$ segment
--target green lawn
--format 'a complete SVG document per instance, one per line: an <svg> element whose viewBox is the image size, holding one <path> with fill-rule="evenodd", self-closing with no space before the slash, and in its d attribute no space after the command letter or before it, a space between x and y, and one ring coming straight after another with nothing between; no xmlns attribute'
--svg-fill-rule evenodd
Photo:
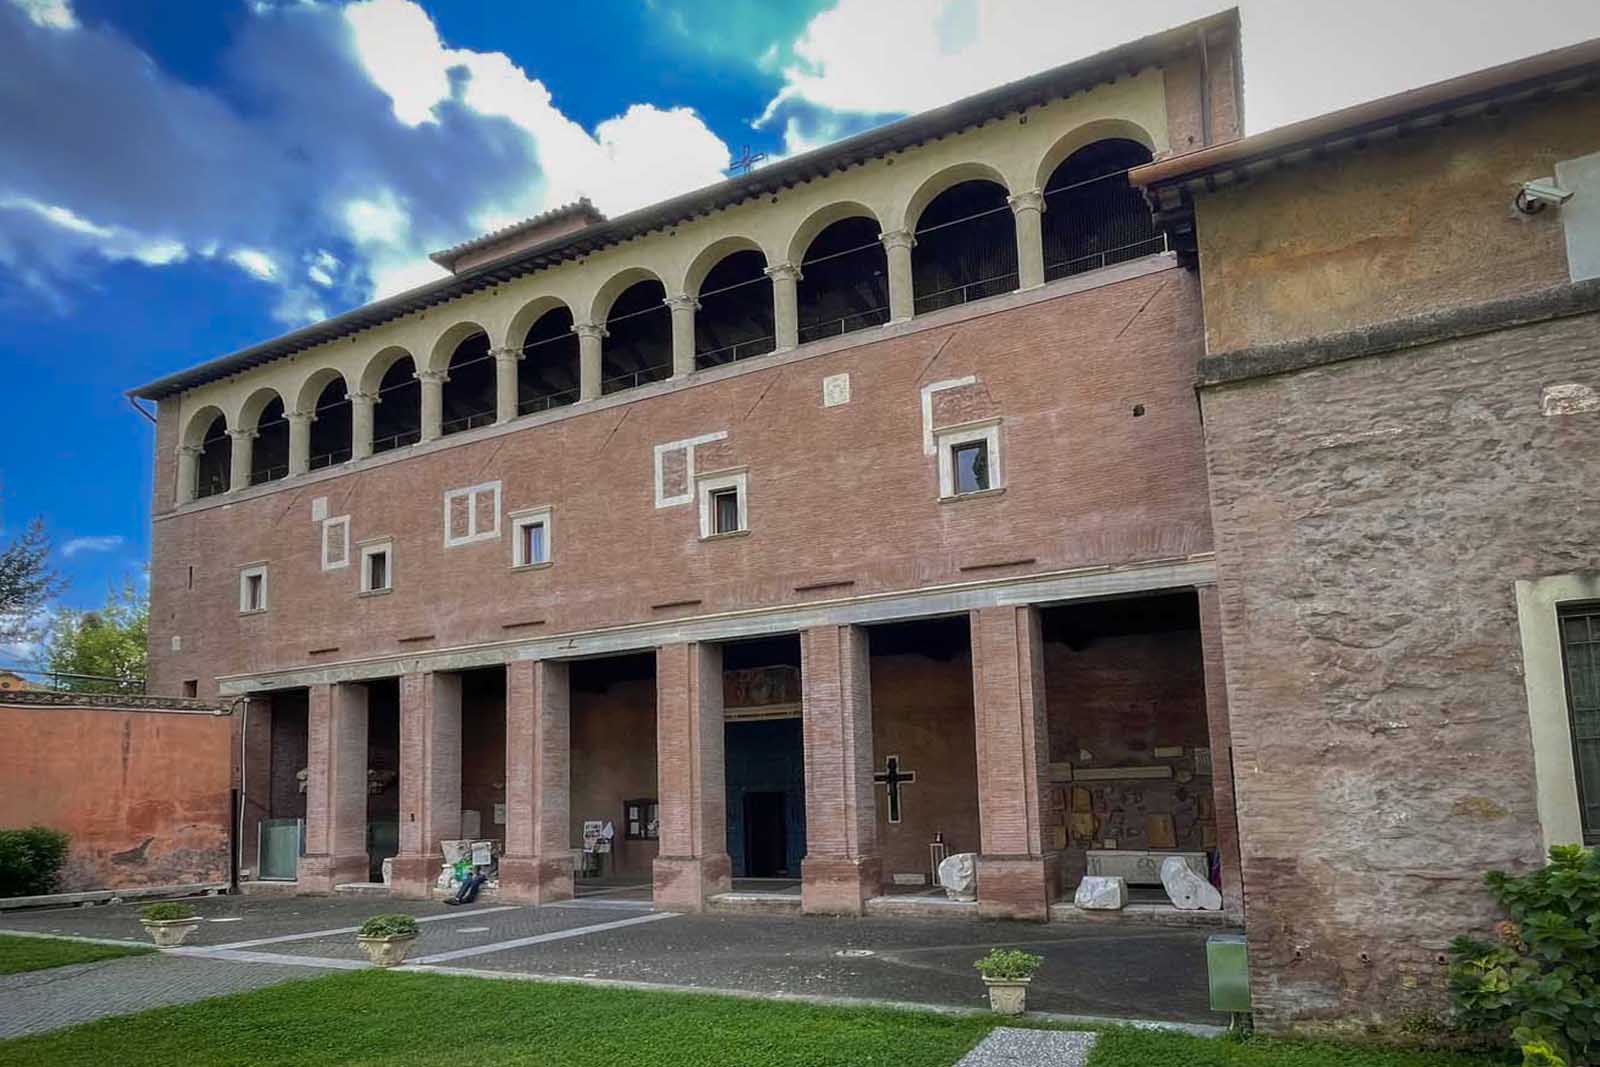
<svg viewBox="0 0 1600 1067"><path fill-rule="evenodd" d="M10 974L148 953L153 949L141 947L125 947L52 939L28 938L0 935L0 975Z"/></svg>
<svg viewBox="0 0 1600 1067"><path fill-rule="evenodd" d="M0 1043L0 1062L20 1067L102 1066L113 1050L118 1067L182 1063L272 1065L375 1064L537 1064L552 1067L839 1067L874 1064L897 1067L950 1067L1000 1020L866 1009L846 1009L715 997L364 970L276 986L256 992L102 1021L39 1037ZM1486 1067L1488 1060L1427 1055L1366 1053L1330 1047L1228 1042L1118 1031L1107 1034L1090 1067Z"/></svg>

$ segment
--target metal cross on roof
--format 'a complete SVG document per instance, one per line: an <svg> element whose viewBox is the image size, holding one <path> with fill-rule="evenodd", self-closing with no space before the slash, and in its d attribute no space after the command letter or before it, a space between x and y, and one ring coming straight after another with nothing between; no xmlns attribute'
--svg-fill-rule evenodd
<svg viewBox="0 0 1600 1067"><path fill-rule="evenodd" d="M733 160L729 168L729 173L745 174L750 172L754 167L768 158L767 153L752 153L751 147L747 144L742 146L740 156Z"/></svg>

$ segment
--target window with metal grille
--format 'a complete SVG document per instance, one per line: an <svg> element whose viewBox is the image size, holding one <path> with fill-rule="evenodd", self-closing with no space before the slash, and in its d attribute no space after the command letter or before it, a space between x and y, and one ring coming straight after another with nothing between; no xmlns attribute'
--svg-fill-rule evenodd
<svg viewBox="0 0 1600 1067"><path fill-rule="evenodd" d="M1574 746L1574 759L1585 844L1600 844L1600 602L1561 608L1559 617L1568 702Z"/></svg>

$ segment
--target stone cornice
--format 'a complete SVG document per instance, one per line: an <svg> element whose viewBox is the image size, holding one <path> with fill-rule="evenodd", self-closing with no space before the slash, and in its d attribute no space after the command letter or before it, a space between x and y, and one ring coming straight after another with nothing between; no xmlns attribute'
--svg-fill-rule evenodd
<svg viewBox="0 0 1600 1067"><path fill-rule="evenodd" d="M230 715L229 705L195 699L167 697L138 694L113 694L52 690L0 690L0 706L11 706L49 708L74 708L218 715Z"/></svg>

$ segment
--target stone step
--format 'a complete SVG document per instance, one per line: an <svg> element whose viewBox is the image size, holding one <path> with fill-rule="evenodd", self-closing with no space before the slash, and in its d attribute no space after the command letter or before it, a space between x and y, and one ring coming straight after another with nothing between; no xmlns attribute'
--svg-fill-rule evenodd
<svg viewBox="0 0 1600 1067"><path fill-rule="evenodd" d="M1136 925L1162 927L1232 930L1239 927L1222 911L1184 911L1170 905L1141 903L1132 903L1119 910L1086 910L1076 907L1071 901L1054 903L1050 908L1050 922L1115 925Z"/></svg>
<svg viewBox="0 0 1600 1067"><path fill-rule="evenodd" d="M979 917L977 901L954 901L944 897L905 895L885 895L872 898L866 902L865 911L868 916L879 917L975 919Z"/></svg>
<svg viewBox="0 0 1600 1067"><path fill-rule="evenodd" d="M797 893L730 892L712 896L707 900L708 909L715 912L755 914L800 914L803 899Z"/></svg>
<svg viewBox="0 0 1600 1067"><path fill-rule="evenodd" d="M346 895L377 896L390 896L390 886L380 882L357 882L340 884L334 887L335 893Z"/></svg>

